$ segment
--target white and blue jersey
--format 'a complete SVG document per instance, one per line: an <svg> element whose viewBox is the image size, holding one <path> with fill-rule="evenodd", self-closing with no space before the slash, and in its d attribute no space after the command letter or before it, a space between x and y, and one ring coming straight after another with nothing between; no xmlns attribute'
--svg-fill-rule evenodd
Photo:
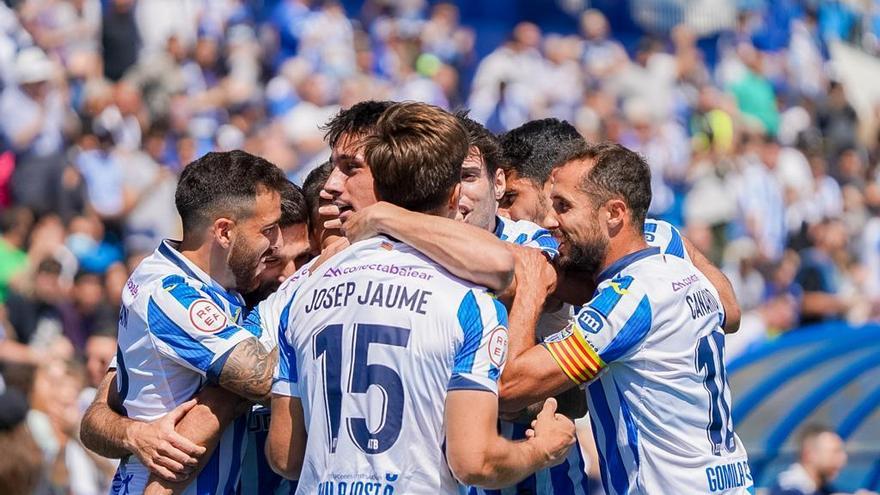
<svg viewBox="0 0 880 495"><path fill-rule="evenodd" d="M558 243L553 237L551 232L531 222L523 220L512 220L504 217L496 216L496 225L494 233L500 240L523 246L536 248L540 249L552 258L558 257Z"/></svg>
<svg viewBox="0 0 880 495"><path fill-rule="evenodd" d="M530 475L515 485L501 490L492 490L469 486L462 488L462 492L471 495L509 495L523 494L546 495L585 495L589 492L584 460L580 445L576 442L562 463L553 467L540 470ZM505 218L497 217L495 233L499 239L516 244L540 249L551 258L558 256L558 244L549 231L531 222L525 221L514 221ZM526 439L525 433L530 425L499 420L499 434L505 438L516 441ZM563 327L555 327L554 332Z"/></svg>
<svg viewBox="0 0 880 495"><path fill-rule="evenodd" d="M255 405L248 417L247 430L248 434L247 445L241 471L241 479L238 492L241 495L257 494L274 495L291 495L296 492L297 482L283 478L272 470L265 455L265 449L271 418L271 409L260 405ZM247 330L256 335L267 351L275 349L278 344L278 325L264 327L261 323L259 313L255 308L248 316L245 326ZM308 277L310 262L302 267L281 286L276 293L275 298L287 298L291 295L289 288L297 283L300 277ZM264 305L264 311L270 305Z"/></svg>
<svg viewBox="0 0 880 495"><path fill-rule="evenodd" d="M505 362L507 346L506 310L485 289L457 279L410 246L379 237L357 242L319 267L308 277L282 285L283 293L274 295L259 305L256 314L261 326L279 326L279 361L272 393L300 398L309 435L297 494L375 493L380 494L457 494L458 484L450 472L445 455L444 399L449 391L468 389L497 394L497 382Z"/></svg>
<svg viewBox="0 0 880 495"><path fill-rule="evenodd" d="M639 494L743 494L754 492L745 449L733 429L730 395L724 365L724 311L715 288L692 264L677 256L661 253L659 247L649 247L618 260L598 276L598 288L592 300L582 307L566 329L545 339L544 344L566 375L578 384L589 384L586 391L601 468L603 485L608 495Z"/></svg>
<svg viewBox="0 0 880 495"><path fill-rule="evenodd" d="M209 381L216 381L227 356L238 343L254 336L239 325L244 317L244 302L240 296L224 289L204 272L181 255L173 242L164 241L153 254L140 263L130 277L123 291L118 330L117 384L125 415L130 418L142 421L155 421L191 398ZM186 489L185 494L233 494L237 487L245 439L246 417L241 416L223 432L219 444L201 473ZM111 494L142 494L150 472L132 455L120 463L111 488Z"/></svg>

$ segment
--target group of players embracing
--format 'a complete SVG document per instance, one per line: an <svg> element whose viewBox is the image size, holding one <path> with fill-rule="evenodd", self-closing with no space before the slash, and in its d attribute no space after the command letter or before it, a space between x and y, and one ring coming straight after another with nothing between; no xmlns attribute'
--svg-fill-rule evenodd
<svg viewBox="0 0 880 495"><path fill-rule="evenodd" d="M586 143L571 125L554 119L534 121L496 137L464 113L453 114L427 104L367 101L342 111L325 125L332 158L311 173L300 190L272 163L241 151L208 154L185 167L174 198L183 223L183 239L165 241L135 269L125 289L120 313L118 354L81 426L82 441L97 453L121 459L111 493L391 495L454 493L587 494L589 489L572 418L588 416L606 494L737 494L754 492L745 449L734 432L724 361L724 333L737 330L740 313L729 282L669 223L645 218L651 201L650 169L641 156L619 145Z"/></svg>

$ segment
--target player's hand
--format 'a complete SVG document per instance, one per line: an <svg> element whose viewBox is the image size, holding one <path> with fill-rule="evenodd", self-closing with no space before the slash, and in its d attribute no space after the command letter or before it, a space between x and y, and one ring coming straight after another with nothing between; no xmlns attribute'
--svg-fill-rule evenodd
<svg viewBox="0 0 880 495"><path fill-rule="evenodd" d="M557 274L553 265L539 249L512 245L508 247L514 255L515 265L514 280L508 288L497 296L504 302L511 302L513 298L522 295L539 300L539 304L543 305L548 295L554 291L557 283Z"/></svg>
<svg viewBox="0 0 880 495"><path fill-rule="evenodd" d="M375 236L380 233L379 224L382 218L388 215L391 205L384 202L379 202L352 213L346 220L341 229L346 238L352 243Z"/></svg>
<svg viewBox="0 0 880 495"><path fill-rule="evenodd" d="M148 423L136 422L126 430L126 446L142 463L147 468L161 478L173 482L186 480L192 473L198 464L198 458L205 453L206 449L196 444L175 431L175 426L196 404L196 400L192 399L178 406L173 410L158 420Z"/></svg>
<svg viewBox="0 0 880 495"><path fill-rule="evenodd" d="M537 417L532 423L532 429L526 431L526 437L538 450L543 459L546 466L554 466L564 461L570 449L575 444L575 426L573 422L563 415L557 413L557 403L555 398L548 398L544 403L542 410L538 413Z"/></svg>

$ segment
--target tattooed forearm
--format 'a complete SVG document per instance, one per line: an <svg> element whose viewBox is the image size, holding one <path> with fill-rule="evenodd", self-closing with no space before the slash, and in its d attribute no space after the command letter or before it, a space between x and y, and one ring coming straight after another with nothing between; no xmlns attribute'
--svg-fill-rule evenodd
<svg viewBox="0 0 880 495"><path fill-rule="evenodd" d="M256 338L249 338L236 345L229 356L220 373L219 383L222 387L250 400L259 401L267 399L270 394L272 377L277 361L277 349L268 353Z"/></svg>

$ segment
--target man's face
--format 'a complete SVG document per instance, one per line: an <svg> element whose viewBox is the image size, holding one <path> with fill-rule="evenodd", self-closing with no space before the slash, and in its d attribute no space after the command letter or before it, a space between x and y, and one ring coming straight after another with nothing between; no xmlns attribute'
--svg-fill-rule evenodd
<svg viewBox="0 0 880 495"><path fill-rule="evenodd" d="M461 177L461 194L456 219L485 230L491 231L494 227L498 201L504 192L505 188L504 175L500 169L491 177L479 151L476 147L471 147L469 154L462 164Z"/></svg>
<svg viewBox="0 0 880 495"><path fill-rule="evenodd" d="M361 144L361 137L343 134L332 151L331 160L333 164L333 169L324 186L324 191L332 197L332 202L340 209L340 218L343 222L354 212L376 203L377 199L374 192L373 176L369 167L365 162L363 146Z"/></svg>
<svg viewBox="0 0 880 495"><path fill-rule="evenodd" d="M101 382L107 370L110 363L116 352L117 344L115 339L108 336L96 335L89 337L86 343L85 352L87 371L91 386L97 387Z"/></svg>
<svg viewBox="0 0 880 495"><path fill-rule="evenodd" d="M560 244L559 249L560 253L559 264L563 268L596 274L606 254L609 238L607 234L601 227L602 207L596 209L591 199L580 187L584 175L591 165L587 162L572 162L554 170L551 197L555 214L549 217L546 227L550 229Z"/></svg>
<svg viewBox="0 0 880 495"><path fill-rule="evenodd" d="M292 275L311 258L310 252L311 248L308 233L308 227L305 222L281 227L282 243L279 249L267 257L264 262L265 266L259 276L259 293L267 296L276 290L282 282Z"/></svg>
<svg viewBox="0 0 880 495"><path fill-rule="evenodd" d="M847 456L842 439L836 434L832 432L826 432L817 436L809 443L807 457L804 462L815 470L822 478L825 483L829 482L836 478L847 462Z"/></svg>
<svg viewBox="0 0 880 495"><path fill-rule="evenodd" d="M537 224L546 227L548 216L552 214L551 202L549 198L552 179L548 180L543 186L539 185L532 179L521 177L515 170L507 173L505 192L499 203L498 213L514 220L526 220Z"/></svg>
<svg viewBox="0 0 880 495"><path fill-rule="evenodd" d="M271 191L263 187L259 187L251 216L236 222L228 257L228 264L235 278L235 286L238 291L244 293L251 292L259 286L261 273L265 268L266 259L273 255L280 248L282 237L278 223L280 216L280 194L276 191Z"/></svg>

